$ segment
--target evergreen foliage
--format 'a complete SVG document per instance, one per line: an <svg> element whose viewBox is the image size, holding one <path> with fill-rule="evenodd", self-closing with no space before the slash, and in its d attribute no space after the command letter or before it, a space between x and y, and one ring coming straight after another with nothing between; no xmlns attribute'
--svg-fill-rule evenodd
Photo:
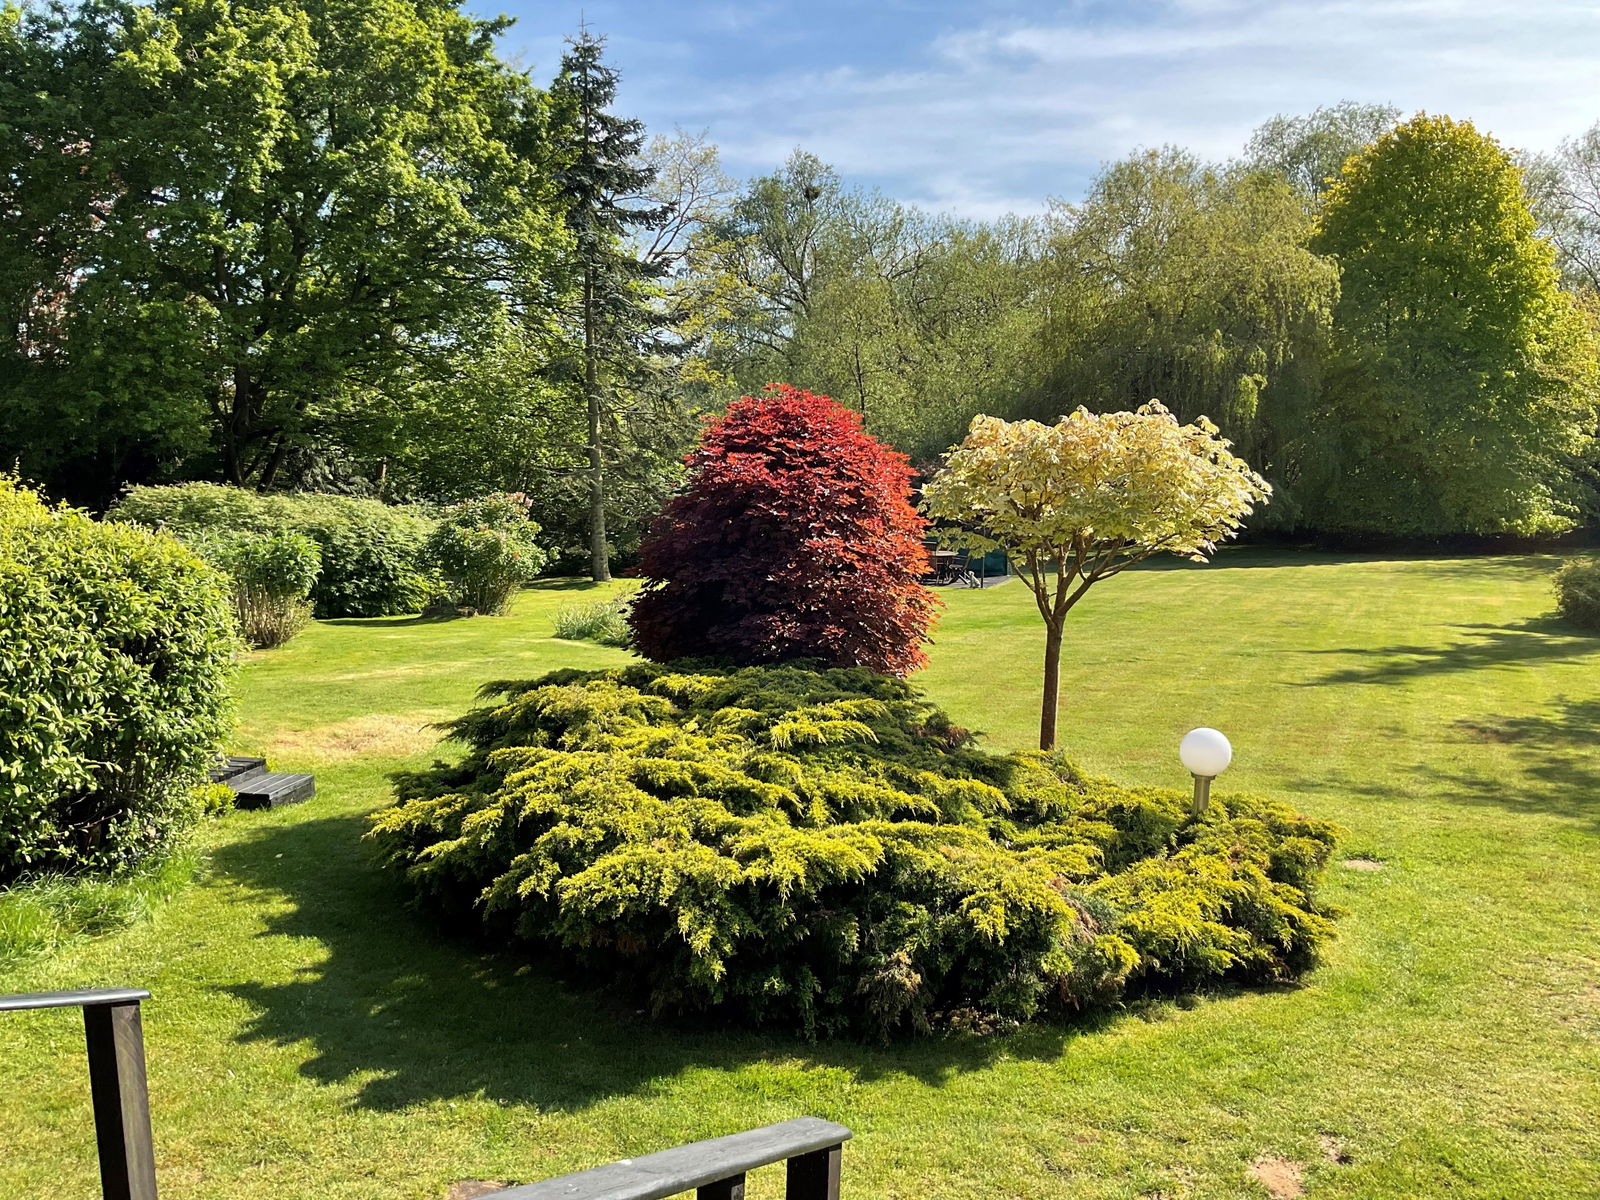
<svg viewBox="0 0 1600 1200"><path fill-rule="evenodd" d="M859 415L829 399L786 385L772 385L761 398L744 397L708 428L699 448L688 457L689 483L667 505L642 548L640 572L646 579L629 617L641 655L656 661L723 655L742 665L804 658L904 675L920 666L937 601L919 581L929 563L922 539L925 523L908 502L911 471L905 458L864 432Z"/></svg>
<svg viewBox="0 0 1600 1200"><path fill-rule="evenodd" d="M581 963L593 982L645 994L656 1013L701 1013L818 1036L886 1036L944 1027L983 1028L1112 1002L1134 990L1291 978L1312 964L1332 925L1312 893L1336 831L1269 801L1226 796L1197 823L1181 793L1086 778L1059 755L990 755L906 683L863 670L794 665L740 669L636 666L606 672L558 671L534 682L490 684L491 703L449 726L468 751L462 762L403 778L398 803L374 817L373 837L423 898L445 910Z"/></svg>
<svg viewBox="0 0 1600 1200"><path fill-rule="evenodd" d="M24 874L114 869L171 849L202 813L201 789L231 722L230 689L236 646L227 580L173 538L124 525L98 523L77 510L47 507L36 494L0 477L0 884Z"/></svg>
<svg viewBox="0 0 1600 1200"><path fill-rule="evenodd" d="M610 548L606 526L608 449L612 451L624 397L647 373L647 356L662 351L658 338L667 321L650 286L663 275L666 265L641 254L632 235L662 227L673 213L670 206L636 202L655 178L655 169L639 159L646 138L643 123L609 112L615 97L619 74L603 60L604 41L585 32L571 41L549 93L556 115L569 133L570 144L557 179L566 225L573 240L579 306L574 323L579 335L577 377L587 421L589 570L596 581L610 580Z"/></svg>

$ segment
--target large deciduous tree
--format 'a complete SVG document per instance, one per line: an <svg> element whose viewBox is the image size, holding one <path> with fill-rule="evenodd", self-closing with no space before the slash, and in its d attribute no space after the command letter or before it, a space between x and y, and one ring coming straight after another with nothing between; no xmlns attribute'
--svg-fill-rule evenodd
<svg viewBox="0 0 1600 1200"><path fill-rule="evenodd" d="M1050 751L1056 744L1061 650L1065 618L1093 585L1163 551L1202 562L1270 492L1270 486L1237 456L1206 417L1182 426L1163 405L1153 401L1133 412L1093 413L1081 407L1052 426L1029 420L1010 422L981 414L935 478L924 489L924 509L942 528L941 537L961 546L1004 549L1020 567L1046 627L1039 747Z"/></svg>
<svg viewBox="0 0 1600 1200"><path fill-rule="evenodd" d="M1310 206L1287 183L1266 172L1228 173L1208 167L1184 152L1169 149L1142 153L1108 166L1081 205L1057 211L1044 279L1040 380L1022 413L1041 418L1058 416L1058 396L1069 395L1093 411L1124 411L1156 395L1185 422L1205 413L1296 501L1315 454L1308 428L1337 290L1337 268L1305 247L1312 225Z"/></svg>
<svg viewBox="0 0 1600 1200"><path fill-rule="evenodd" d="M1401 112L1392 105L1345 101L1296 116L1277 115L1255 129L1246 147L1246 160L1252 168L1279 174L1301 193L1315 200L1323 196L1335 182L1344 163L1394 126Z"/></svg>
<svg viewBox="0 0 1600 1200"><path fill-rule="evenodd" d="M1324 202L1313 247L1337 259L1343 274L1335 318L1335 354L1326 382L1321 435L1336 447L1340 470L1329 479L1318 522L1323 528L1412 535L1557 533L1574 525L1579 506L1573 463L1590 442L1594 421L1594 352L1587 328L1571 298L1560 290L1552 245L1539 237L1521 172L1506 152L1469 123L1419 114L1349 161Z"/></svg>
<svg viewBox="0 0 1600 1200"><path fill-rule="evenodd" d="M565 241L549 184L549 117L544 96L494 56L501 23L480 21L439 0L204 0L92 1L8 10L0 41L9 68L0 98L9 146L0 183L8 227L7 261L30 256L30 270L5 297L9 328L5 436L24 451L24 467L63 478L197 470L196 458L208 444L218 473L234 483L270 487L291 455L342 422L379 422L394 389L448 374L482 329L510 311L539 313L551 305L542 288Z"/></svg>
<svg viewBox="0 0 1600 1200"><path fill-rule="evenodd" d="M668 503L643 546L640 572L646 580L629 617L640 653L656 661L703 656L727 657L743 665L812 658L832 666L859 666L903 676L926 662L923 650L938 602L919 581L929 562L922 538L925 522L910 503L908 460L864 432L859 415L824 397L785 385L772 385L761 398L744 397L708 428L701 445L688 459L690 478L684 491Z"/></svg>

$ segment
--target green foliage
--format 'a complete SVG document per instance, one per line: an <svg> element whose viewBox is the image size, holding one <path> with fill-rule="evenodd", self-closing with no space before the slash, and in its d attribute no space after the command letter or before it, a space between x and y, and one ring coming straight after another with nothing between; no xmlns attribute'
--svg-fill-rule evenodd
<svg viewBox="0 0 1600 1200"><path fill-rule="evenodd" d="M517 590L537 577L547 558L535 540L540 528L528 518L528 502L525 496L502 493L463 502L445 510L424 545L424 559L441 576L451 603L481 615L504 614Z"/></svg>
<svg viewBox="0 0 1600 1200"><path fill-rule="evenodd" d="M1078 403L1097 411L1116 411L1157 398L1186 423L1205 415L1274 483L1298 480L1308 456L1308 419L1338 287L1336 266L1306 248L1313 221L1307 203L1287 183L1269 174L1219 170L1175 149L1136 154L1105 168L1081 205L1058 211L1042 276L1049 295L1042 330L1042 387L1033 388L1026 415L1052 421Z"/></svg>
<svg viewBox="0 0 1600 1200"><path fill-rule="evenodd" d="M660 282L669 265L639 240L667 225L675 206L650 202L648 194L658 169L640 154L645 142L643 123L611 112L620 75L603 59L604 41L585 30L570 41L550 90L550 102L566 138L563 168L557 175L557 189L574 251L571 264L579 286L570 291L574 302L565 315L574 334L558 367L585 412L590 573L596 581L610 580L607 466L621 457L617 447L631 407L626 403L652 375L652 360L672 352L662 336L670 317L659 302Z"/></svg>
<svg viewBox="0 0 1600 1200"><path fill-rule="evenodd" d="M501 22L477 20L450 4L373 0L256 0L243 4L92 1L11 6L0 21L4 130L22 186L6 192L14 236L1 240L8 320L17 337L0 351L26 370L3 376L5 432L29 471L47 469L84 488L196 469L242 484L281 484L291 457L330 439L360 449L404 415L414 379L443 376L477 349L478 332L509 316L539 326L552 309L551 269L567 243L552 190L555 156L547 98L494 53Z"/></svg>
<svg viewBox="0 0 1600 1200"><path fill-rule="evenodd" d="M1319 199L1336 180L1344 163L1394 126L1400 114L1393 105L1343 101L1300 116L1277 115L1261 125L1253 133L1246 148L1246 158L1252 169L1269 171L1282 177L1303 195Z"/></svg>
<svg viewBox="0 0 1600 1200"><path fill-rule="evenodd" d="M557 612L554 619L555 637L568 640L591 640L604 645L627 648L632 642L632 634L626 620L629 603L629 597L620 596L609 600L567 606Z"/></svg>
<svg viewBox="0 0 1600 1200"><path fill-rule="evenodd" d="M292 531L312 539L320 555L320 568L310 594L316 615L323 618L379 616L419 611L429 596L429 585L421 567L423 545L435 522L419 510L359 497L313 494L260 494L223 485L190 482L182 485L133 487L110 514L113 519L168 530L183 538L197 540L244 533L270 536Z"/></svg>
<svg viewBox="0 0 1600 1200"><path fill-rule="evenodd" d="M1600 631L1600 559L1588 557L1568 560L1554 573L1553 584L1559 616L1582 628Z"/></svg>
<svg viewBox="0 0 1600 1200"><path fill-rule="evenodd" d="M374 817L373 836L421 895L450 913L478 913L491 929L573 956L599 980L646 992L657 1013L710 1012L815 1036L918 1033L940 1026L986 1027L1108 1003L1133 986L1159 988L1213 981L1287 979L1310 964L1332 928L1311 887L1333 844L1335 829L1268 802L1232 797L1195 823L1180 792L1129 789L1083 776L1058 755L990 755L906 683L862 670L782 667L687 671L681 666L555 672L533 682L490 685L495 702L455 721L450 732L469 747L465 761L401 779L399 803Z"/></svg>
<svg viewBox="0 0 1600 1200"><path fill-rule="evenodd" d="M1322 528L1413 535L1457 533L1540 535L1572 528L1580 510L1574 470L1591 443L1595 412L1595 341L1572 298L1559 290L1553 247L1539 236L1521 171L1503 148L1467 123L1421 114L1393 130L1348 163L1324 202L1312 247L1337 259L1342 271L1334 344L1319 425L1338 463L1317 503Z"/></svg>
<svg viewBox="0 0 1600 1200"><path fill-rule="evenodd" d="M274 648L287 642L301 630L312 613L308 598L321 570L321 554L315 541L303 534L290 532L267 534L238 531L199 540L196 548L210 561L230 576L240 632L253 648Z"/></svg>
<svg viewBox="0 0 1600 1200"><path fill-rule="evenodd" d="M47 508L36 495L0 477L0 882L27 873L115 868L160 853L176 843L201 814L196 789L214 763L232 716L229 691L237 645L225 579L172 537L122 525L97 523L78 510Z"/></svg>

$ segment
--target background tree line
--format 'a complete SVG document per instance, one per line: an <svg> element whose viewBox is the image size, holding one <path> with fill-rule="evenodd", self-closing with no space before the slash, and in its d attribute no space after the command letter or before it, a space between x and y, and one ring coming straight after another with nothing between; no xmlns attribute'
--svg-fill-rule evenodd
<svg viewBox="0 0 1600 1200"><path fill-rule="evenodd" d="M1158 398L1183 421L1207 414L1276 488L1264 525L1313 533L1555 533L1587 519L1592 507L1596 302L1600 281L1600 125L1548 155L1516 158L1467 124L1352 103L1266 122L1234 161L1210 164L1176 147L1138 151L1105 167L1080 201L987 223L928 213L848 182L804 150L756 179L730 180L704 137L649 134L614 108L616 77L595 37L577 37L546 88L496 54L503 23L472 19L451 3L302 0L28 2L0 18L0 450L55 495L99 505L130 483L201 478L265 490L321 490L440 502L500 491L524 493L558 551L602 577L677 483L678 462L709 414L777 379L833 396L863 413L869 430L931 467L977 413L1051 420L1080 403L1104 412Z"/></svg>

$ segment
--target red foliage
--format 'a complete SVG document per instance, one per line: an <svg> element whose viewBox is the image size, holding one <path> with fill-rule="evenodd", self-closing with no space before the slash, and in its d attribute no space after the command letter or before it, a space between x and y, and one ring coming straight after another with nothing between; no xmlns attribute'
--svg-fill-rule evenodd
<svg viewBox="0 0 1600 1200"><path fill-rule="evenodd" d="M707 429L701 444L686 460L691 476L685 492L668 502L643 545L640 572L648 581L633 605L630 618L639 652L656 661L715 655L752 665L803 658L902 676L919 667L938 601L918 580L929 564L922 538L926 523L909 502L909 460L865 433L859 415L831 400L784 384L772 384L761 398L743 397Z"/></svg>

